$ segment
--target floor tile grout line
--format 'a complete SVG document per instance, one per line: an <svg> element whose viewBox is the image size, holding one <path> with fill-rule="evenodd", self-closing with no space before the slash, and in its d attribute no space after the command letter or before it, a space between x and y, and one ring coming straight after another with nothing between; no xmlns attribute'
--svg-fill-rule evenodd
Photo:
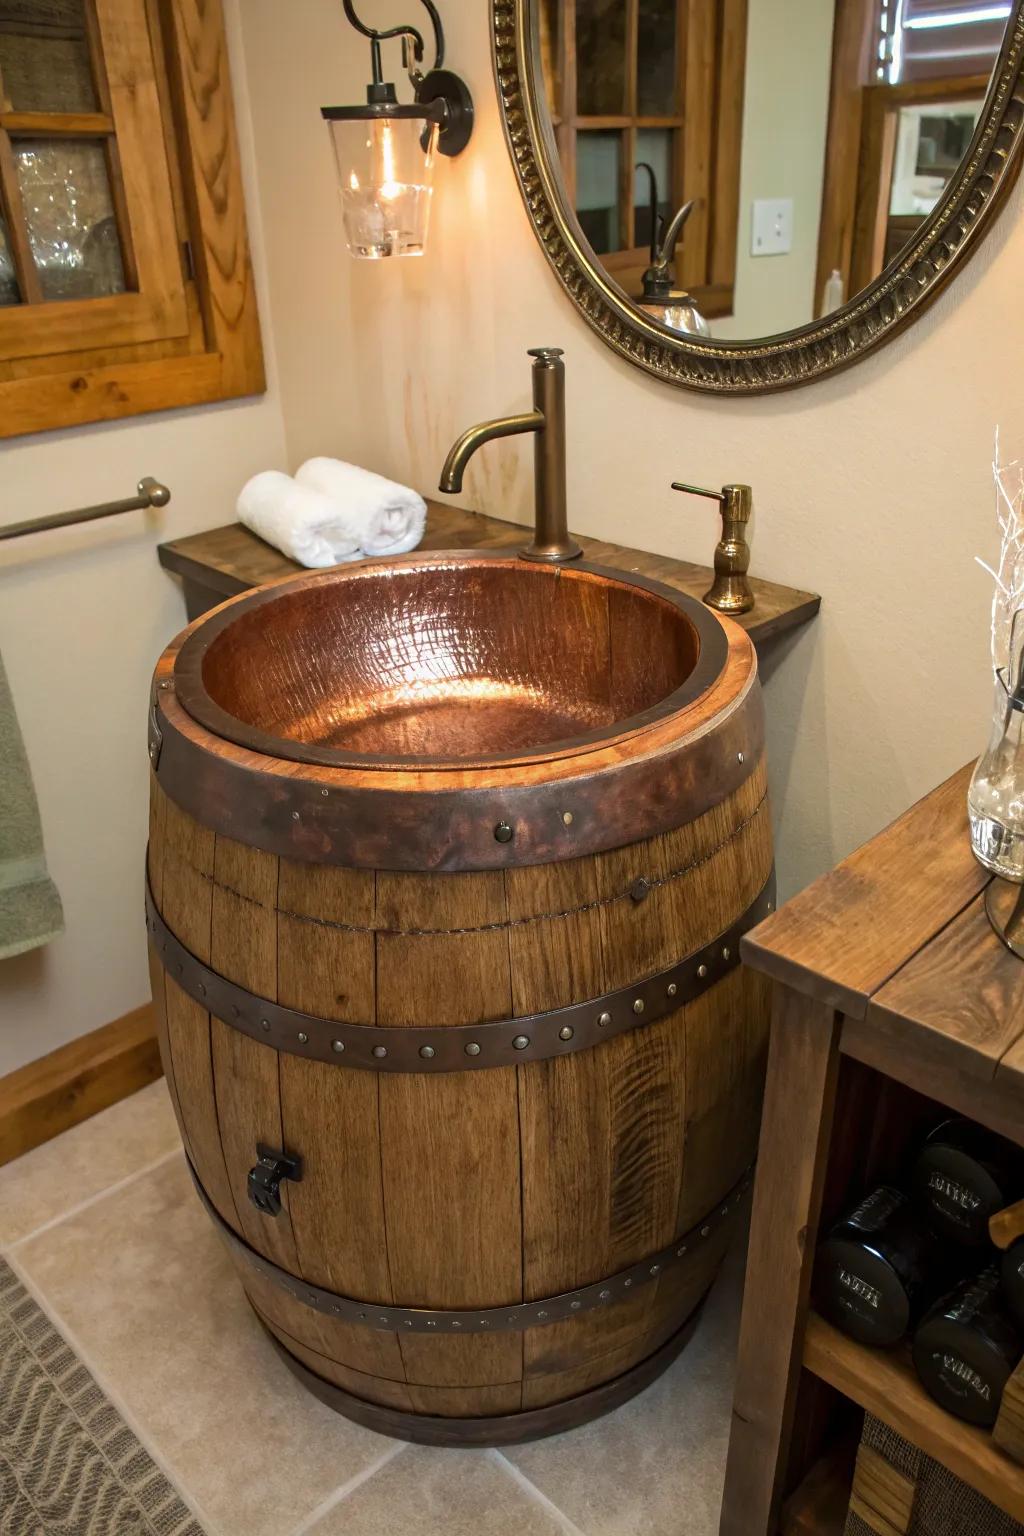
<svg viewBox="0 0 1024 1536"><path fill-rule="evenodd" d="M5 1252L12 1253L35 1238L44 1234L92 1207L112 1195L121 1191L146 1175L156 1170L176 1157L183 1156L183 1148L179 1145L91 1196L6 1245Z"/></svg>
<svg viewBox="0 0 1024 1536"><path fill-rule="evenodd" d="M167 1479L182 1502L192 1513L202 1528L205 1536L224 1536L223 1530L203 1509L169 1459L162 1453L144 1430L121 1396L78 1339L74 1332L40 1287L36 1285L12 1252L8 1249L5 1258L24 1288L65 1341L154 1463Z"/></svg>
<svg viewBox="0 0 1024 1536"><path fill-rule="evenodd" d="M335 1489L307 1516L290 1532L290 1536L315 1536L315 1529L322 1519L361 1486L373 1477L408 1447L407 1442L396 1442L371 1463Z"/></svg>
<svg viewBox="0 0 1024 1536"><path fill-rule="evenodd" d="M500 1450L492 1449L489 1454L527 1495L561 1524L565 1536L587 1536L578 1526L511 1461Z"/></svg>

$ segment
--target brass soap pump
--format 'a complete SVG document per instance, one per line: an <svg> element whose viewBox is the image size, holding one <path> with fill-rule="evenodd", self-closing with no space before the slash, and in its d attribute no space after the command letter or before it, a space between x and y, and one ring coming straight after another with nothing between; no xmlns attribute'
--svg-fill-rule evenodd
<svg viewBox="0 0 1024 1536"><path fill-rule="evenodd" d="M702 600L706 605L722 613L735 616L748 612L754 605L755 599L747 575L750 563L750 548L745 534L752 514L752 487L745 484L726 484L720 492L674 481L671 489L716 500L721 505L723 532L714 554L714 582Z"/></svg>

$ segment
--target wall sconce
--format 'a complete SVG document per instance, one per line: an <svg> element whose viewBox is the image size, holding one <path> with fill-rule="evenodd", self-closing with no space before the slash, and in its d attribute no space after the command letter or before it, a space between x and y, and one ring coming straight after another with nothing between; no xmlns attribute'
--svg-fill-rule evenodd
<svg viewBox="0 0 1024 1536"><path fill-rule="evenodd" d="M433 0L422 0L434 26L435 64L425 75L419 68L426 52L423 37L415 27L403 25L384 30L366 26L355 13L352 0L343 0L344 13L355 30L370 40L372 76L365 105L322 107L322 115L329 123L336 158L347 241L351 255L364 258L423 255L428 232L435 153L457 156L470 140L474 114L472 98L464 81L443 67L445 43L441 19ZM399 104L394 83L383 81L381 42L401 38L404 65L415 91L414 103Z"/></svg>
<svg viewBox="0 0 1024 1536"><path fill-rule="evenodd" d="M655 171L647 162L639 162L636 170L646 170L650 178L651 238L651 265L644 273L639 307L667 327L682 334L710 337L710 327L691 296L684 290L675 288L671 268L676 246L685 224L694 206L692 199L678 210L666 230L659 211L659 195Z"/></svg>

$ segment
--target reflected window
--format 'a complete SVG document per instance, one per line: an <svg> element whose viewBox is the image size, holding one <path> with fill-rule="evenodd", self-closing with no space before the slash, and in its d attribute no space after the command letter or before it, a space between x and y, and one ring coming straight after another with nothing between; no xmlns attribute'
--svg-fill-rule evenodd
<svg viewBox="0 0 1024 1536"><path fill-rule="evenodd" d="M626 9L621 0L576 0L575 25L576 36L577 110L580 116L598 116L621 115L627 111L627 84Z"/></svg>
<svg viewBox="0 0 1024 1536"><path fill-rule="evenodd" d="M979 4L966 0L881 0L878 79L891 85L952 77L990 74L1002 45L1006 21L1013 7L1008 3Z"/></svg>
<svg viewBox="0 0 1024 1536"><path fill-rule="evenodd" d="M672 200L673 181L673 130L639 129L636 135L636 160L639 165L649 166L654 175L658 199L658 215L665 224L670 220L675 210ZM634 184L634 223L633 240L636 247L650 247L652 240L650 201L650 177L647 172L637 171Z"/></svg>
<svg viewBox="0 0 1024 1536"><path fill-rule="evenodd" d="M637 111L642 116L670 115L677 111L680 85L678 67L677 0L639 0L637 54ZM638 159L643 157L638 148Z"/></svg>
<svg viewBox="0 0 1024 1536"><path fill-rule="evenodd" d="M614 131L586 131L577 135L577 181L576 204L579 220L584 233L596 253L603 254L620 249L622 160L622 134Z"/></svg>
<svg viewBox="0 0 1024 1536"><path fill-rule="evenodd" d="M927 215L934 209L970 145L983 104L979 100L973 103L934 104L902 107L898 113L897 133L889 211L894 216Z"/></svg>

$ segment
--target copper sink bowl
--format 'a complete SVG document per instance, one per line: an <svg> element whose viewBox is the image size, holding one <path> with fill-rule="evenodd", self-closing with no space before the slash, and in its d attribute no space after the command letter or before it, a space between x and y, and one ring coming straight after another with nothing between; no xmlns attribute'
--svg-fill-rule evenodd
<svg viewBox="0 0 1024 1536"><path fill-rule="evenodd" d="M407 768L475 767L574 755L634 734L693 703L720 675L728 653L725 629L704 606L664 585L583 563L554 567L525 562L509 554L439 554L343 567L318 576L288 579L230 601L198 624L182 647L175 664L175 686L181 704L195 720L229 741L270 756L336 767L361 764Z"/></svg>

